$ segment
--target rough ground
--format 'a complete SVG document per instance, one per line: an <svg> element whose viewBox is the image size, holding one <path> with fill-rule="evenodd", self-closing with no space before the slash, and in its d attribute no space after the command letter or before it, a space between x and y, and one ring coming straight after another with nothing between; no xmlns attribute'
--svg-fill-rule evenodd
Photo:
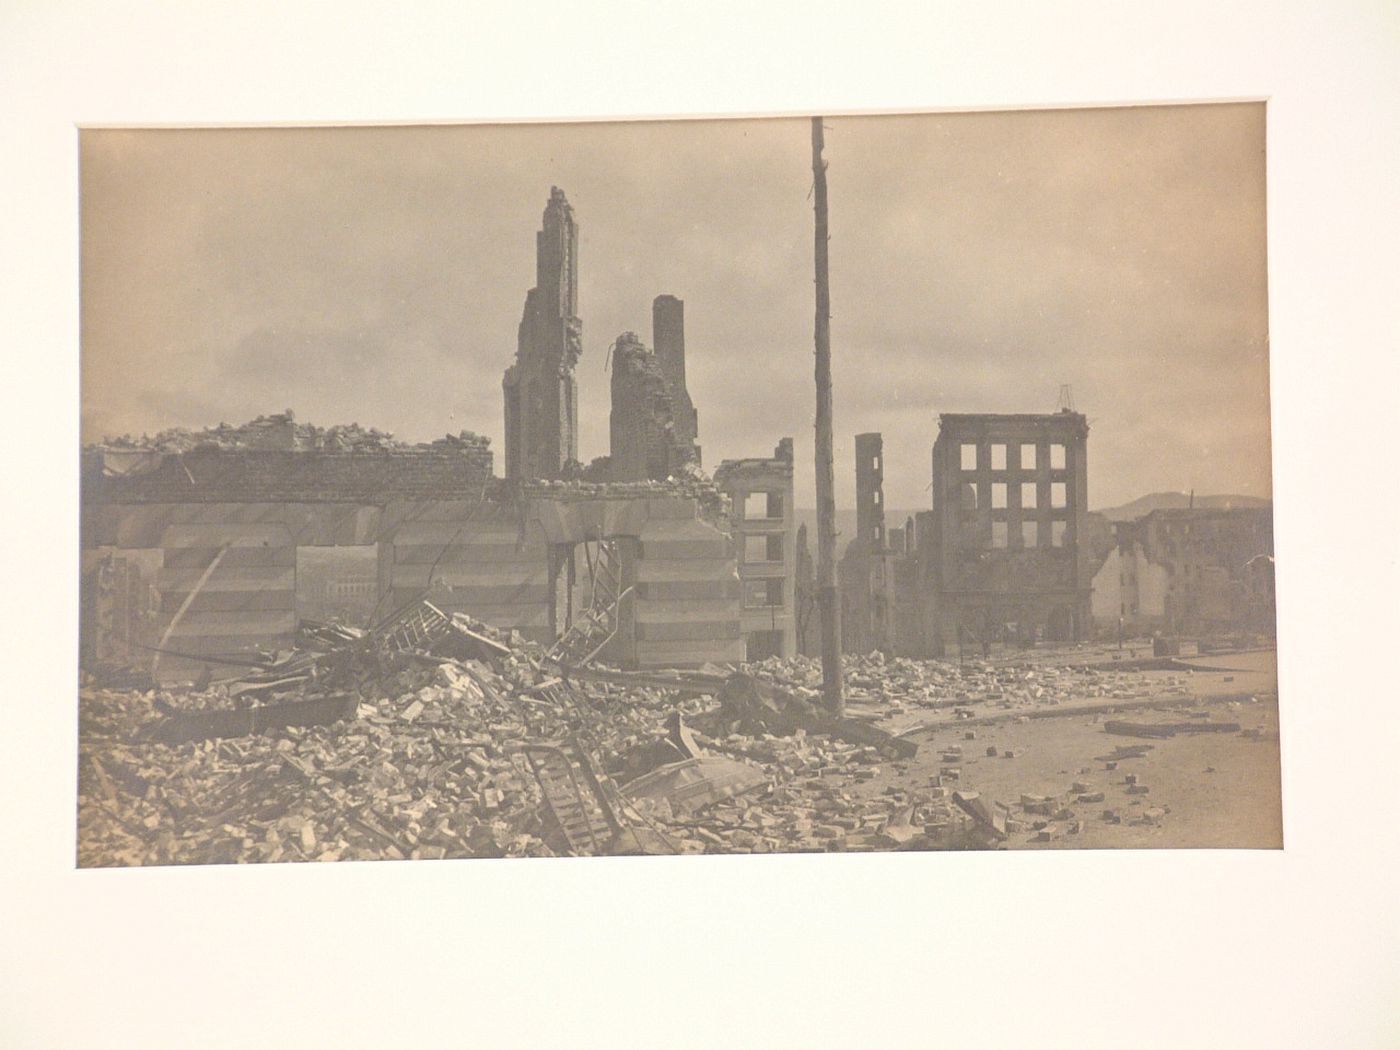
<svg viewBox="0 0 1400 1050"><path fill-rule="evenodd" d="M542 818L540 787L510 747L514 742L579 736L602 771L619 785L647 769L670 713L681 710L704 750L740 760L765 774L761 789L682 817L663 804L638 803L629 817L682 853L970 848L1276 847L1282 846L1276 681L1272 651L1184 659L1195 670L1138 668L1127 650L1081 648L1004 653L964 666L944 662L847 658L849 714L920 745L911 760L822 736L743 734L723 717L717 698L650 687L580 683L569 707L553 706L528 693L545 677L524 658L410 664L374 684L347 721L221 740L161 744L149 732L173 712L235 707L226 690L142 691L85 687L81 694L78 858L80 866L554 855L568 851ZM802 658L751 665L747 671L793 695L813 698L821 678L816 662ZM1233 722L1239 731L1143 739L1106 733L1105 721ZM952 799L959 790L1005 806L1007 837L989 837ZM1141 757L1112 760L1116 748L1151 745Z"/></svg>

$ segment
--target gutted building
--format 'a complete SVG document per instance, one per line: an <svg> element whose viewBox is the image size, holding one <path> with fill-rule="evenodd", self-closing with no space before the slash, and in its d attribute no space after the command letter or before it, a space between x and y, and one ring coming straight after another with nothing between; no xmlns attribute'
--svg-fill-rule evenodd
<svg viewBox="0 0 1400 1050"><path fill-rule="evenodd" d="M741 594L723 496L691 479L684 485L579 485L507 482L492 477L492 453L484 439L368 451L331 452L201 448L188 452L84 453L82 497L83 658L147 666L165 680L187 680L213 662L254 658L294 643L299 593L298 555L310 547L361 551L374 564L372 608L379 619L425 598L447 611L459 611L546 644L571 626L592 568L605 559L627 590L619 609L618 629L604 658L623 667L674 667L742 659Z"/></svg>
<svg viewBox="0 0 1400 1050"><path fill-rule="evenodd" d="M613 345L611 355L611 398L609 476L614 481L662 480L680 475L687 466L695 463L698 452L692 439L687 439L677 426L672 386L666 379L659 356L644 345L633 332L623 332Z"/></svg>
<svg viewBox="0 0 1400 1050"><path fill-rule="evenodd" d="M855 436L855 465L857 522L856 535L847 546L838 567L843 650L854 653L893 652L895 604L894 588L896 558L904 552L893 544L886 528L883 489L884 470L882 436L878 433L864 433ZM896 529L902 542L904 532Z"/></svg>
<svg viewBox="0 0 1400 1050"><path fill-rule="evenodd" d="M683 448L688 448L690 457L698 466L702 461L698 438L698 413L690 397L686 383L686 357L684 315L684 301L672 295L663 294L653 301L653 348L670 397L675 442Z"/></svg>
<svg viewBox="0 0 1400 1050"><path fill-rule="evenodd" d="M1082 414L1065 409L1055 414L943 414L933 451L932 484L934 507L932 527L920 554L926 625L936 652L951 653L1000 641L1077 641L1090 634L1091 556L1086 536L1088 422Z"/></svg>
<svg viewBox="0 0 1400 1050"><path fill-rule="evenodd" d="M1115 524L1115 548L1093 579L1093 608L1096 622L1104 629L1115 627L1121 618L1126 631L1162 630L1167 632L1209 635L1245 630L1269 634L1273 632L1272 573L1272 509L1268 507L1225 508L1162 508L1134 520ZM1258 574L1268 565L1266 580Z"/></svg>
<svg viewBox="0 0 1400 1050"><path fill-rule="evenodd" d="M540 231L536 232L537 264L536 285L526 295L514 364L507 369L503 378L506 477L518 479L551 479L560 477L567 463L578 461L577 434L578 402L575 368L582 351L581 326L578 311L578 225L563 191L553 186Z"/></svg>
<svg viewBox="0 0 1400 1050"><path fill-rule="evenodd" d="M796 523L793 505L793 439L784 437L777 446L773 457L723 461L715 472L715 484L730 497L732 528L742 590L742 627L748 660L755 661L771 656L793 656L796 652Z"/></svg>

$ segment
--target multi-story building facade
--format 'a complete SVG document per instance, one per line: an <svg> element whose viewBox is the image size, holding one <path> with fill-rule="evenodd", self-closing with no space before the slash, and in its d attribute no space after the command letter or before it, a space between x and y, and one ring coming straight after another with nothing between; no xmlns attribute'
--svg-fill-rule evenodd
<svg viewBox="0 0 1400 1050"><path fill-rule="evenodd" d="M783 438L771 459L724 460L715 472L715 483L730 497L732 529L743 596L741 623L750 662L772 656L791 656L796 653L795 584L796 556L796 523L793 505L793 439Z"/></svg>
<svg viewBox="0 0 1400 1050"><path fill-rule="evenodd" d="M920 554L925 620L935 652L947 653L1000 641L1073 641L1088 636L1091 624L1091 570L1085 532L1087 509L1087 419L1081 414L1066 410L1052 414L975 415L943 414L933 453L933 531Z"/></svg>

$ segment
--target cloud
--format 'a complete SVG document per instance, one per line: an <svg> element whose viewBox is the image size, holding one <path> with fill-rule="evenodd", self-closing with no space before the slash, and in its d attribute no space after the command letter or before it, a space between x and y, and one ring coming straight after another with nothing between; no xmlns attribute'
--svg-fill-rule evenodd
<svg viewBox="0 0 1400 1050"><path fill-rule="evenodd" d="M360 422L421 440L466 427L501 438L500 374L513 358L523 295L534 282L534 237L551 184L565 188L581 222L581 453L607 452L607 346L625 329L650 340L650 300L665 291L686 300L688 375L707 461L768 453L781 435L796 437L799 463L811 463L813 321L809 127L802 119L459 127L82 132L84 434L214 423L292 407L311 423ZM828 121L838 500L851 503L850 436L861 431L885 433L888 505L927 506L928 458L940 411L1052 411L1064 382L1094 423L1090 441L1094 503L1116 503L1160 487L1269 494L1262 105L835 118ZM799 470L799 503L811 503L810 470Z"/></svg>

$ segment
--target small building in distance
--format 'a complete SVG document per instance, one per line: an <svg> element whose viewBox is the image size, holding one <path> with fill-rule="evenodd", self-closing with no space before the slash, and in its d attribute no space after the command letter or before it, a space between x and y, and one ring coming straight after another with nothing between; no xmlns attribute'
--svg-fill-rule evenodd
<svg viewBox="0 0 1400 1050"><path fill-rule="evenodd" d="M731 500L731 524L743 596L741 624L749 662L773 656L789 657L796 654L796 521L793 506L793 439L782 438L772 458L725 460L715 471L714 482Z"/></svg>
<svg viewBox="0 0 1400 1050"><path fill-rule="evenodd" d="M1067 409L1051 414L942 414L933 450L932 481L934 512L928 536L920 536L920 566L925 625L933 655L950 655L998 641L1079 641L1091 630L1091 555L1086 541L1088 424L1084 415Z"/></svg>

